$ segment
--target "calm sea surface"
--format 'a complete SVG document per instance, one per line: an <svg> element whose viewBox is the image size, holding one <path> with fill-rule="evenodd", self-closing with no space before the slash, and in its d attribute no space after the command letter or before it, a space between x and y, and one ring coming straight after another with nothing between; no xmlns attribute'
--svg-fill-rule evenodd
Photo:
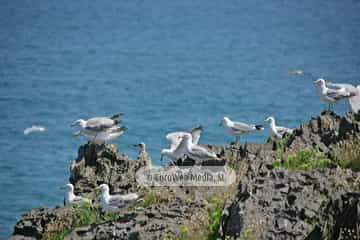
<svg viewBox="0 0 360 240"><path fill-rule="evenodd" d="M78 147L86 141L73 137L69 124L75 119L124 112L128 132L116 142L121 150L135 158L138 151L130 146L141 141L146 143L154 161L159 164L160 150L167 146L163 135L169 131L187 129L201 123L205 128L201 143L224 144L232 140L218 124L223 115L246 122L261 123L269 115L274 115L282 126L296 127L324 108L312 84L312 79L287 74L290 69L302 69L335 82L348 82L360 84L360 2L353 0L304 1L266 0L212 1L205 0L160 1L109 1L3 0L0 9L0 206L0 238L8 237L12 233L14 225L22 214L35 207L60 205L64 194L58 188L68 182L70 162L76 157ZM47 126L50 131L24 136L22 130L34 124ZM270 130L244 137L242 141L265 142ZM335 108L340 114L349 108L345 101Z"/></svg>

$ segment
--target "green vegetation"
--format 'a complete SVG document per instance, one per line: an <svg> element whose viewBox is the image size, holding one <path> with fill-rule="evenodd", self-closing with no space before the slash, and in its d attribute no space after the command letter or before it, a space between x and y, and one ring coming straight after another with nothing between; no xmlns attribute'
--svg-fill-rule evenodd
<svg viewBox="0 0 360 240"><path fill-rule="evenodd" d="M220 225L220 222L222 213L225 203L225 198L221 197L211 197L208 201L209 205L208 206L208 212L209 220L208 231L208 235L207 239L212 240L210 239L215 239Z"/></svg>
<svg viewBox="0 0 360 240"><path fill-rule="evenodd" d="M360 171L360 140L358 139L351 139L340 146L337 150L335 156L335 160L340 167L345 168L349 168L353 170L354 171Z"/></svg>
<svg viewBox="0 0 360 240"><path fill-rule="evenodd" d="M71 232L71 230L67 228L65 229L64 230L60 232L56 232L46 233L46 234L42 236L42 240L64 240L66 236L70 234Z"/></svg>
<svg viewBox="0 0 360 240"><path fill-rule="evenodd" d="M284 154L281 154L279 158L273 161L273 165L274 167L283 168L294 170L308 170L320 168L324 168L329 166L331 162L325 155L325 154L321 152L318 148L305 148L296 153L288 155L287 157L284 157Z"/></svg>
<svg viewBox="0 0 360 240"><path fill-rule="evenodd" d="M149 207L157 202L157 200L156 193L153 191L149 190L146 195L142 200L142 201L137 203L135 206L136 207L148 208Z"/></svg>
<svg viewBox="0 0 360 240"><path fill-rule="evenodd" d="M73 227L78 227L100 222L101 220L101 215L100 210L89 203L83 203L81 204L73 204L74 212L73 223Z"/></svg>

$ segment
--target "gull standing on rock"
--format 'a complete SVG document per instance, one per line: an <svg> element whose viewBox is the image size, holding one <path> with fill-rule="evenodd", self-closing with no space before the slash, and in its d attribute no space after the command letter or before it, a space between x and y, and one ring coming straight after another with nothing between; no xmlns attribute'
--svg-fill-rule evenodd
<svg viewBox="0 0 360 240"><path fill-rule="evenodd" d="M67 190L66 194L64 198L64 205L67 206L71 206L73 202L78 203L85 203L83 202L91 203L91 200L80 196L76 196L74 193L74 186L70 183L68 184L67 184L63 187L62 188Z"/></svg>
<svg viewBox="0 0 360 240"><path fill-rule="evenodd" d="M140 163L140 167L146 168L144 169L148 171L152 169L152 163L151 158L147 152L146 151L146 147L145 143L142 142L142 143L134 145L135 146L140 148L138 156L138 159Z"/></svg>
<svg viewBox="0 0 360 240"><path fill-rule="evenodd" d="M120 195L110 195L109 188L110 187L106 184L102 184L97 188L101 190L100 203L100 204L102 208L105 212L117 212L127 204L131 203L138 199L140 197L135 193L126 194Z"/></svg>
<svg viewBox="0 0 360 240"><path fill-rule="evenodd" d="M185 155L192 159L196 161L213 160L220 160L215 153L211 152L207 149L203 147L193 143L191 135L185 135L182 137L182 143L180 144L184 144L185 151Z"/></svg>
<svg viewBox="0 0 360 240"><path fill-rule="evenodd" d="M123 114L123 113L119 113L109 117L97 117L91 118L87 120L81 119L79 119L75 121L71 124L72 127L77 126L81 129L74 135L79 135L83 133L87 135L96 135L101 132L105 131L113 127L122 121L119 119Z"/></svg>
<svg viewBox="0 0 360 240"><path fill-rule="evenodd" d="M273 134L278 138L282 138L286 133L291 134L292 134L294 130L289 128L278 126L275 125L275 118L273 117L268 117L265 121L270 123L270 127Z"/></svg>
<svg viewBox="0 0 360 240"><path fill-rule="evenodd" d="M252 132L262 130L264 130L264 127L261 125L248 124L240 122L231 121L228 117L224 117L222 121L221 121L219 125L222 126L223 126L228 130L230 134L235 136L236 138L235 142L238 143L241 135Z"/></svg>
<svg viewBox="0 0 360 240"><path fill-rule="evenodd" d="M190 135L194 144L198 144L198 142L199 142L203 128L200 124L200 126L194 128L188 132L173 132L166 135L166 139L170 142L170 148L168 149L163 149L161 152L161 161L165 155L166 156L167 156L171 158L171 159L175 161L184 157L185 151L184 145L180 145L183 136L188 135Z"/></svg>
<svg viewBox="0 0 360 240"><path fill-rule="evenodd" d="M347 88L341 87L337 89L331 89L326 86L326 82L325 80L320 78L313 82L319 87L320 95L320 99L325 102L329 104L328 110L331 110L333 104L340 100L356 96L355 92L350 92L345 89Z"/></svg>

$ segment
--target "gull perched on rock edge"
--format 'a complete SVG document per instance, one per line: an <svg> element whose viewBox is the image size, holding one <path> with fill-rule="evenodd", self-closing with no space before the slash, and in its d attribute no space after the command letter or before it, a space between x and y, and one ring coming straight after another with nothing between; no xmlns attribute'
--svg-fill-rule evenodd
<svg viewBox="0 0 360 240"><path fill-rule="evenodd" d="M224 117L222 121L220 122L219 126L223 126L227 129L230 134L235 136L236 138L235 142L238 143L240 139L240 135L241 135L252 132L262 130L264 130L264 127L261 125L248 124L240 122L236 122L231 120L227 117Z"/></svg>
<svg viewBox="0 0 360 240"><path fill-rule="evenodd" d="M67 191L64 198L64 205L67 206L71 206L72 203L83 203L88 202L86 203L91 203L91 200L80 196L75 195L74 192L74 186L70 183L69 183L62 187L62 189L66 189Z"/></svg>
<svg viewBox="0 0 360 240"><path fill-rule="evenodd" d="M331 89L326 86L326 82L324 79L320 78L313 82L313 83L319 87L320 95L320 99L325 102L329 104L328 109L329 110L331 110L332 106L338 101L343 99L350 98L356 96L356 94L357 93L348 91L345 87L340 87L336 89Z"/></svg>
<svg viewBox="0 0 360 240"><path fill-rule="evenodd" d="M180 145L184 144L185 151L185 155L192 159L196 161L213 160L220 160L215 153L214 153L203 147L193 143L192 140L191 135L189 134L184 136L180 138L182 138L182 142Z"/></svg>
<svg viewBox="0 0 360 240"><path fill-rule="evenodd" d="M118 113L120 114L116 114L109 117L97 117L91 118L87 120L81 119L79 119L75 121L71 124L72 127L77 126L80 128L80 129L81 130L74 134L77 135L83 134L90 135L96 135L101 132L109 129L121 122L120 117L124 115L123 113Z"/></svg>
<svg viewBox="0 0 360 240"><path fill-rule="evenodd" d="M264 120L267 122L269 122L272 133L278 138L282 138L286 133L291 134L292 134L294 130L289 128L278 126L275 125L275 118L273 117L269 117Z"/></svg>
<svg viewBox="0 0 360 240"><path fill-rule="evenodd" d="M161 152L161 161L165 155L169 157L174 161L175 161L184 157L184 147L180 145L183 136L188 135L190 135L194 144L198 144L199 141L203 130L203 128L200 124L200 126L194 128L189 131L191 132L181 132L183 131L174 132L167 134L166 137L170 144L170 148L168 149L163 149Z"/></svg>
<svg viewBox="0 0 360 240"><path fill-rule="evenodd" d="M138 154L138 158L140 166L141 167L146 169L144 170L151 170L152 168L152 163L150 155L146 152L146 147L145 143L142 142L133 146L141 148L140 149Z"/></svg>
<svg viewBox="0 0 360 240"><path fill-rule="evenodd" d="M101 190L100 203L100 204L102 208L105 212L117 212L128 204L133 202L139 198L138 194L134 193L118 195L111 195L109 191L109 186L106 184L102 184L96 188Z"/></svg>

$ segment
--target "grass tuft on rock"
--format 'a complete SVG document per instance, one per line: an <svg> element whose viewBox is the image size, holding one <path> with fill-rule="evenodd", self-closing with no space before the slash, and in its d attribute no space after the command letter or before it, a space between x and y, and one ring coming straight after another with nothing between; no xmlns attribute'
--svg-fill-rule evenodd
<svg viewBox="0 0 360 240"><path fill-rule="evenodd" d="M352 139L342 144L337 150L335 156L335 160L340 167L345 168L349 168L353 170L354 171L360 171L360 139Z"/></svg>
<svg viewBox="0 0 360 240"><path fill-rule="evenodd" d="M279 158L273 161L272 165L277 168L284 168L292 170L307 170L323 168L330 166L331 162L331 160L326 157L324 153L323 153L317 148L305 148L295 153L291 154L286 157L282 154L281 154Z"/></svg>
<svg viewBox="0 0 360 240"><path fill-rule="evenodd" d="M41 239L44 240L64 240L66 236L70 234L71 232L71 230L67 228L62 231L58 232L52 232L44 234Z"/></svg>

